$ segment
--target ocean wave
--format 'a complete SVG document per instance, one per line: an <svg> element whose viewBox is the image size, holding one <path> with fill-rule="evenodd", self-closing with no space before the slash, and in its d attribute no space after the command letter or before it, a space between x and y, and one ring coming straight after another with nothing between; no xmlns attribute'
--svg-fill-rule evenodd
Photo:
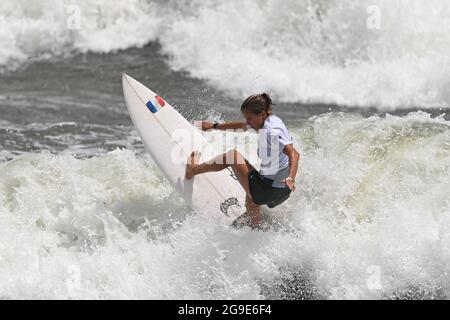
<svg viewBox="0 0 450 320"><path fill-rule="evenodd" d="M450 251L450 203L447 195L450 185L450 124L441 117L432 118L425 112L415 112L405 116L365 117L343 113L329 113L314 117L289 130L301 154L298 187L289 200L272 211L288 227L284 230L264 232L238 231L217 222L213 217L200 216L186 206L148 156L125 150L116 150L103 155L83 159L48 153L26 153L0 164L0 244L0 257L2 264L0 296L5 298L182 299L208 299L317 298L340 299L417 298L449 298L448 280Z"/></svg>
<svg viewBox="0 0 450 320"><path fill-rule="evenodd" d="M335 3L327 1L246 0L242 1L147 1L141 0L92 2L87 0L67 1L34 1L31 5L28 1L4 0L0 5L0 67L10 70L30 61L88 51L106 53L133 47L141 47L152 41L158 41L162 45L160 53L167 55L172 70L184 70L194 77L204 79L212 85L238 98L259 91L270 91L279 101L308 103L317 102L387 109L411 107L433 108L450 106L450 57L449 22L450 7L445 0L435 0L425 3L419 0L394 2L385 0L368 1L348 0Z"/></svg>

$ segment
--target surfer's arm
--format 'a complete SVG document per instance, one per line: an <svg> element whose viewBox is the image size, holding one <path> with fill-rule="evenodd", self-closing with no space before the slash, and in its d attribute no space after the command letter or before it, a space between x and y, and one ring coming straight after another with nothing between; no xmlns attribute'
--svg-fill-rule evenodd
<svg viewBox="0 0 450 320"><path fill-rule="evenodd" d="M242 122L237 121L233 122L230 122L218 123L216 127L217 130L239 130L246 131L247 127L246 122ZM214 124L210 122L206 121L202 121L202 130L205 131L212 129L214 129Z"/></svg>
<svg viewBox="0 0 450 320"><path fill-rule="evenodd" d="M296 177L299 164L300 154L294 147L292 143L285 145L283 152L284 153L288 156L289 160L289 174L288 176L295 180L295 176Z"/></svg>
<svg viewBox="0 0 450 320"><path fill-rule="evenodd" d="M235 122L231 122L219 123L216 127L216 129L221 130L231 130L231 129L235 130L239 130L246 131L247 129L247 127L246 122L242 122L236 121Z"/></svg>

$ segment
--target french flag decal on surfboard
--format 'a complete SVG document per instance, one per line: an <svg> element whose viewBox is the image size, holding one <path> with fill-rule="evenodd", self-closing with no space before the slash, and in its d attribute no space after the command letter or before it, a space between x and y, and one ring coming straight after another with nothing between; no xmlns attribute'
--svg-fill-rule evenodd
<svg viewBox="0 0 450 320"><path fill-rule="evenodd" d="M160 97L157 95L156 94L155 98L158 102L161 107L163 107L165 104L164 100Z"/></svg>
<svg viewBox="0 0 450 320"><path fill-rule="evenodd" d="M146 105L148 108L152 113L156 113L158 111L154 105L153 105L151 101L148 101L146 104Z"/></svg>
<svg viewBox="0 0 450 320"><path fill-rule="evenodd" d="M156 108L154 104L150 101L149 101L145 104L152 113L156 113L159 109L160 108ZM162 108L165 104L164 100L157 95L156 94L155 98L158 103Z"/></svg>

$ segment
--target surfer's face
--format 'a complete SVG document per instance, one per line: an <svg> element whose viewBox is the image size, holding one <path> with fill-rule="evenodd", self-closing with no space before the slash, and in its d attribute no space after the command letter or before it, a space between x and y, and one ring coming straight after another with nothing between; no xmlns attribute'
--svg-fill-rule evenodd
<svg viewBox="0 0 450 320"><path fill-rule="evenodd" d="M263 111L261 113L257 114L247 111L242 111L242 114L246 120L247 125L251 125L249 126L256 130L263 128L264 122L268 115L267 112Z"/></svg>

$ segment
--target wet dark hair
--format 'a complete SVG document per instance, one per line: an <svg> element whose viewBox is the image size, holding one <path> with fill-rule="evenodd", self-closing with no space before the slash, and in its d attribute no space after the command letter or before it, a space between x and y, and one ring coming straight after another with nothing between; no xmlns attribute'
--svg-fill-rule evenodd
<svg viewBox="0 0 450 320"><path fill-rule="evenodd" d="M260 94L255 94L250 96L244 100L241 107L241 111L248 111L254 114L259 114L263 111L265 111L269 114L271 114L271 106L274 105L270 97L267 93L262 93Z"/></svg>

